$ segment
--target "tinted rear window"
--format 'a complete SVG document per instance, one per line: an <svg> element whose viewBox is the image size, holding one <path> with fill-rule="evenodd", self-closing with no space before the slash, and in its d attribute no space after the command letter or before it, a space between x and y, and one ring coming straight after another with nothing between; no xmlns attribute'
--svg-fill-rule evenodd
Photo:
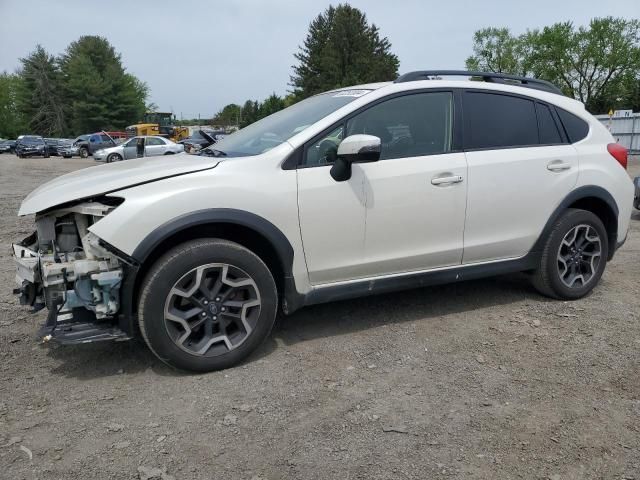
<svg viewBox="0 0 640 480"><path fill-rule="evenodd" d="M568 112L560 108L555 108L564 126L567 135L571 143L575 143L583 139L587 136L589 129L587 122L586 122L575 115Z"/></svg>
<svg viewBox="0 0 640 480"><path fill-rule="evenodd" d="M491 93L471 92L466 92L464 96L464 133L466 149L481 149L519 147L538 144L538 127L534 102L523 98Z"/></svg>
<svg viewBox="0 0 640 480"><path fill-rule="evenodd" d="M544 145L557 144L562 143L562 137L559 130L550 108L546 105L538 103L537 102L536 107L538 115L538 121L540 140L540 144Z"/></svg>

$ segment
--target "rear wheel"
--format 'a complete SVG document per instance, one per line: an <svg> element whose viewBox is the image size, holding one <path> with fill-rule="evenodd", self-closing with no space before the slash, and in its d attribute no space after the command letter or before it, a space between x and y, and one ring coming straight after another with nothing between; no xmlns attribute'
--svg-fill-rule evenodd
<svg viewBox="0 0 640 480"><path fill-rule="evenodd" d="M604 271L608 255L608 239L606 230L600 219L592 212L576 209L568 209L556 222L548 236L544 246L539 265L533 277L533 285L542 294L553 298L569 300L577 299L586 295L596 286Z"/></svg>
<svg viewBox="0 0 640 480"><path fill-rule="evenodd" d="M151 350L164 362L177 368L202 372L223 369L236 365L256 349L269 334L274 323L277 309L277 293L274 280L268 268L256 254L235 243L218 239L203 239L185 243L169 251L152 267L143 285L139 303L139 323L142 334Z"/></svg>

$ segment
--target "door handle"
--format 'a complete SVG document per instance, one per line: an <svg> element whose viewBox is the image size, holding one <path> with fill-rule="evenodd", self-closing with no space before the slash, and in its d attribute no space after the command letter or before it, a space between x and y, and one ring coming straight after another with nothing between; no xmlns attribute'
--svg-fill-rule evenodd
<svg viewBox="0 0 640 480"><path fill-rule="evenodd" d="M431 184L436 186L441 185L448 185L462 182L464 177L457 175L450 175L448 176L443 176L435 177L431 179Z"/></svg>
<svg viewBox="0 0 640 480"><path fill-rule="evenodd" d="M559 172L568 170L571 168L571 164L569 163L564 162L560 160L554 160L547 165L547 169L550 171L555 172Z"/></svg>

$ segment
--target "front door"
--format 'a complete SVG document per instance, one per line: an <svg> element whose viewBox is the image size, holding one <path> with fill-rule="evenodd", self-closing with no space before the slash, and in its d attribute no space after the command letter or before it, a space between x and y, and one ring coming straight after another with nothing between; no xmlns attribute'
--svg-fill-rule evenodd
<svg viewBox="0 0 640 480"><path fill-rule="evenodd" d="M299 219L309 279L312 284L320 284L350 279L360 275L363 261L365 226L365 194L363 170L360 165L353 165L351 178L343 182L336 182L329 173L338 145L342 139L343 124L330 131L306 148L304 161L304 165L297 169Z"/></svg>
<svg viewBox="0 0 640 480"><path fill-rule="evenodd" d="M462 258L466 200L466 182L467 168L464 153L454 150L453 134L454 104L452 92L432 92L414 93L385 100L353 116L307 148L305 158L305 168L298 169L300 223L310 281L314 284L460 265ZM343 137L355 134L377 135L383 145L379 162L353 164L351 180L336 183L329 175L329 167L335 158L337 147Z"/></svg>
<svg viewBox="0 0 640 480"><path fill-rule="evenodd" d="M133 159L137 158L138 146L138 138L132 138L126 142L123 146L123 155L124 159Z"/></svg>

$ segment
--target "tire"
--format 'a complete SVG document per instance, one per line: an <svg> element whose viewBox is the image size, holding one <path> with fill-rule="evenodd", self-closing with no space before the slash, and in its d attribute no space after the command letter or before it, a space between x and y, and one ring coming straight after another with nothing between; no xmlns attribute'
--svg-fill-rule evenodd
<svg viewBox="0 0 640 480"><path fill-rule="evenodd" d="M111 153L113 154L109 154L106 159L106 163L111 163L117 161L121 161L122 159L122 158L119 154L115 153Z"/></svg>
<svg viewBox="0 0 640 480"><path fill-rule="evenodd" d="M252 252L238 244L222 239L201 239L185 243L174 248L161 257L151 268L142 285L138 308L139 325L142 335L152 352L162 361L175 368L199 372L207 372L232 367L250 355L268 336L275 322L278 300L276 287L272 274L262 260ZM194 286L198 277L205 290ZM234 281L242 286L235 288L226 283ZM228 323L227 328L223 330L222 325ZM189 326L193 330L186 330L185 325ZM207 291L206 298L202 292Z"/></svg>
<svg viewBox="0 0 640 480"><path fill-rule="evenodd" d="M532 282L534 286L541 294L555 299L574 300L584 297L597 285L605 269L609 249L607 232L601 220L594 214L588 211L577 209L567 209L554 224L545 242L537 270L533 273ZM597 239L597 241L579 240L583 238ZM600 255L595 255L598 250Z"/></svg>
<svg viewBox="0 0 640 480"><path fill-rule="evenodd" d="M89 155L88 150L85 148L80 148L79 151L79 156L84 159L85 157L86 159Z"/></svg>

